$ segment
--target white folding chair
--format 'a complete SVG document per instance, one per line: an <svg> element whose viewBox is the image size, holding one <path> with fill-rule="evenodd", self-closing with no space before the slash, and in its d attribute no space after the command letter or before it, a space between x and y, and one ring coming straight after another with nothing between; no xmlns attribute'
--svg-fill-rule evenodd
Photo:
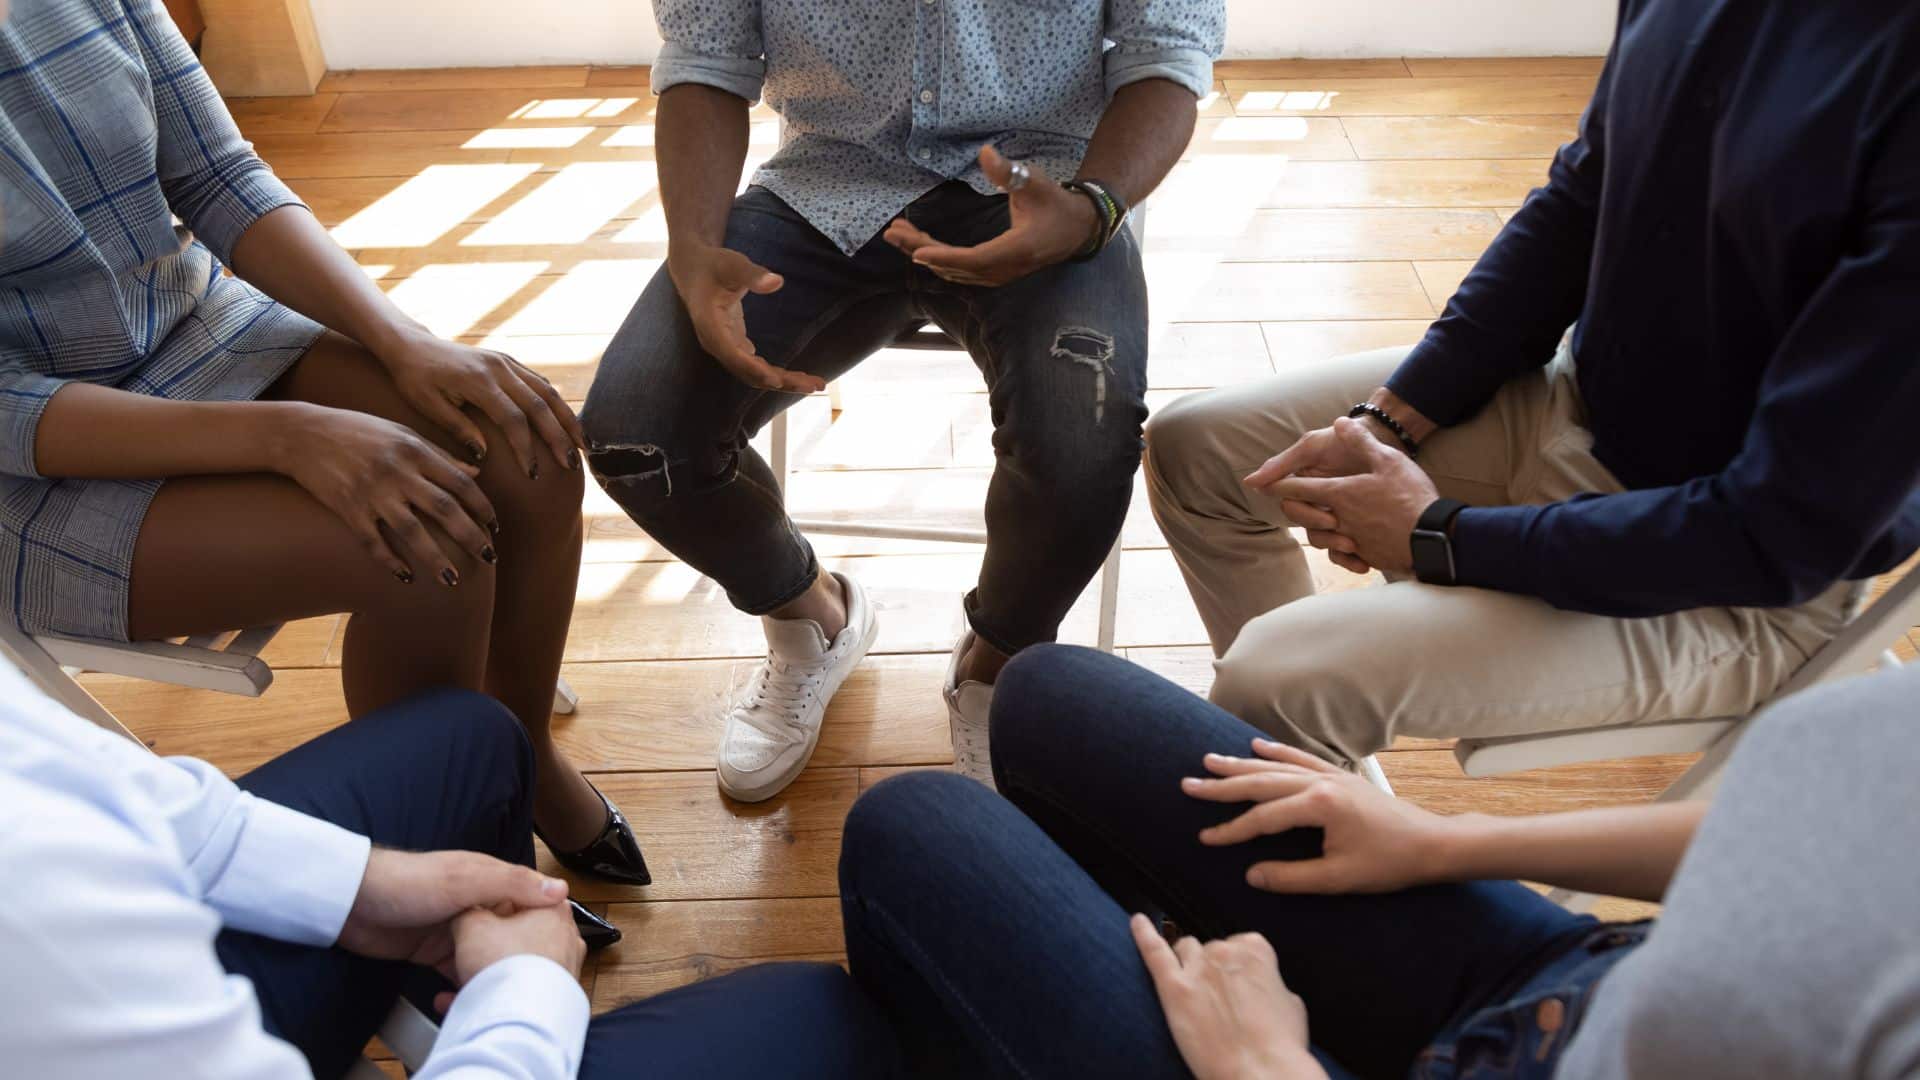
<svg viewBox="0 0 1920 1080"><path fill-rule="evenodd" d="M945 528L830 518L794 518L793 525L803 533L985 545L987 538L986 528ZM1121 537L1117 537L1101 569L1097 643L1100 650L1112 653L1115 647L1117 604L1123 550ZM784 492L787 488L790 471L790 440L787 412L783 410L770 421L771 467ZM924 325L900 336L891 344L893 348L928 351L957 351L965 348L948 335ZM1144 206L1135 208L1126 223L1137 245L1144 250L1146 210ZM829 385L830 409L836 414L842 410L838 384Z"/></svg>
<svg viewBox="0 0 1920 1080"><path fill-rule="evenodd" d="M425 1064L439 1033L439 1027L407 999L402 996L379 1028L379 1036L408 1074L419 1071ZM387 1080L386 1075L371 1061L363 1057L348 1071L345 1080Z"/></svg>
<svg viewBox="0 0 1920 1080"><path fill-rule="evenodd" d="M1751 717L1722 718L1583 729L1553 733L1458 740L1454 753L1465 774L1472 777L1488 777L1526 770L1593 761L1675 754L1701 753L1703 757L1657 797L1656 801L1677 801L1709 795ZM1823 682L1902 662L1887 645L1920 621L1920 569L1897 581L1881 598L1858 611L1841 632L1786 681L1771 700L1776 701ZM1554 889L1552 899L1582 911L1596 899L1587 894Z"/></svg>
<svg viewBox="0 0 1920 1080"><path fill-rule="evenodd" d="M127 643L52 635L28 635L0 617L0 648L47 694L78 715L130 738L135 738L116 717L78 683L73 676L80 671L119 675L191 688L211 690L247 697L258 697L272 684L273 671L259 655L283 627L279 624L216 635L204 635L177 640ZM555 685L554 712L569 716L577 709L578 697L563 678Z"/></svg>

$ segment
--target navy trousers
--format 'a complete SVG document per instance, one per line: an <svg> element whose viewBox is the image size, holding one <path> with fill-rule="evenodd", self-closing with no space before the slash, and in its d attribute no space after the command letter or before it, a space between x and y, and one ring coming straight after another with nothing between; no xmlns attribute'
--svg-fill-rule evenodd
<svg viewBox="0 0 1920 1080"><path fill-rule="evenodd" d="M466 849L530 865L532 756L526 737L508 710L482 695L442 690L378 711L327 733L248 774L239 783L255 795L365 834L376 844L410 850ZM594 1019L579 1076L593 1080L618 1077L891 1076L896 1053L891 1033L841 969L827 964L781 964L755 968L667 993ZM443 985L435 973L400 962L367 960L341 950L312 948L229 930L218 937L217 951L227 971L251 979L268 1029L302 1050L318 1078L339 1077L350 1067L402 992L424 1003Z"/></svg>
<svg viewBox="0 0 1920 1080"><path fill-rule="evenodd" d="M1319 851L1319 830L1297 830L1230 848L1204 847L1196 834L1246 809L1188 798L1179 779L1201 774L1208 751L1247 757L1259 731L1131 662L1088 650L1042 645L1015 658L998 680L992 715L992 756L1000 795L950 773L915 773L881 782L855 804L845 827L840 882L850 967L899 1027L912 1076L1171 1077L1188 1076L1126 923L1133 910L1158 914L1204 940L1259 931L1273 944L1285 982L1307 1002L1315 1053L1333 1076L1543 1075L1567 1040L1533 1030L1534 1003L1549 995L1574 1003L1637 936L1566 911L1515 882L1486 882L1428 887L1380 896L1282 896L1255 890L1243 878L1253 861L1312 857Z"/></svg>

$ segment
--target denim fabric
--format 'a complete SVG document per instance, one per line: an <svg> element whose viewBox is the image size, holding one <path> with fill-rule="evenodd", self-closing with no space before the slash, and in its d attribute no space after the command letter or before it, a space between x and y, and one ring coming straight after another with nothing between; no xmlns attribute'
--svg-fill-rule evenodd
<svg viewBox="0 0 1920 1080"><path fill-rule="evenodd" d="M1125 922L1129 911L1152 912L1205 939L1259 931L1274 945L1286 981L1307 1003L1316 1054L1339 1075L1403 1077L1438 1039L1479 1037L1469 1023L1583 977L1560 967L1600 925L1510 881L1433 886L1382 896L1282 896L1251 889L1243 875L1252 861L1313 857L1321 841L1317 830L1300 830L1228 849L1202 847L1195 834L1244 810L1190 799L1177 786L1182 776L1201 774L1204 753L1247 754L1257 731L1182 689L1126 661L1088 650L1045 646L1022 654L1002 673L994 701L992 751L1002 798L973 783L937 773L912 774L879 784L856 804L847 822L840 877L852 972L890 1012L914 1066L947 1060L955 1075L1159 1077L1185 1075Z"/></svg>
<svg viewBox="0 0 1920 1080"><path fill-rule="evenodd" d="M1450 1029L1419 1055L1411 1074L1414 1080L1546 1080L1552 1076L1586 1012L1600 978L1645 941L1651 922L1595 926L1573 947L1539 969L1525 983Z"/></svg>
<svg viewBox="0 0 1920 1080"><path fill-rule="evenodd" d="M781 291L744 300L747 334L770 364L833 378L927 319L965 345L988 382L997 466L985 502L989 545L978 585L966 602L974 630L1006 653L1055 638L1060 620L1101 564L1124 519L1142 446L1147 338L1146 292L1137 243L1126 233L1091 263L1057 265L998 289L946 283L878 239L848 257L776 196L756 186L739 198L730 217L725 244L786 278ZM743 385L704 352L665 269L654 277L606 352L583 412L592 466L608 492L657 542L724 587L736 608L753 615L775 610L804 592L818 572L813 549L790 523L774 475L748 441L765 423L800 398ZM983 242L1008 228L1007 200L949 182L912 204L905 215L937 238L962 245Z"/></svg>
<svg viewBox="0 0 1920 1080"><path fill-rule="evenodd" d="M240 786L261 797L367 835L379 844L409 850L465 849L531 865L531 745L508 710L477 694L445 690L372 713L314 739L242 778ZM588 1031L579 1076L589 1080L646 1075L700 1080L750 1076L889 1077L897 1074L897 1048L881 1017L840 968L830 964L790 963L759 966L663 994L596 1017ZM318 1077L343 1076L402 991L425 1008L445 983L431 970L228 931L218 935L217 950L226 971L251 979L260 1001L264 1027L302 1050Z"/></svg>

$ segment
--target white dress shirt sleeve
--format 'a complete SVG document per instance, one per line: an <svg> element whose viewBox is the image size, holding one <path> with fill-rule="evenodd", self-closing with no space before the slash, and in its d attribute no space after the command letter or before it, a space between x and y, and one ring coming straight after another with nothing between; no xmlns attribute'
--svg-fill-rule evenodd
<svg viewBox="0 0 1920 1080"><path fill-rule="evenodd" d="M459 993L444 1022L434 1051L415 1080L478 1080L495 1077L527 1078L574 1078L579 1067L590 1017L589 1001L577 981L555 962L527 954L501 959L477 974Z"/></svg>

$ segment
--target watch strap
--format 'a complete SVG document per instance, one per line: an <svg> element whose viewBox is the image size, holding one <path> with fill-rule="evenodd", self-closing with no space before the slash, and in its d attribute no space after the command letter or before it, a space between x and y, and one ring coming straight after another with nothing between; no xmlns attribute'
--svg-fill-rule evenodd
<svg viewBox="0 0 1920 1080"><path fill-rule="evenodd" d="M1415 529L1419 531L1446 533L1456 515L1468 505L1462 501L1441 496L1428 506L1416 522Z"/></svg>

